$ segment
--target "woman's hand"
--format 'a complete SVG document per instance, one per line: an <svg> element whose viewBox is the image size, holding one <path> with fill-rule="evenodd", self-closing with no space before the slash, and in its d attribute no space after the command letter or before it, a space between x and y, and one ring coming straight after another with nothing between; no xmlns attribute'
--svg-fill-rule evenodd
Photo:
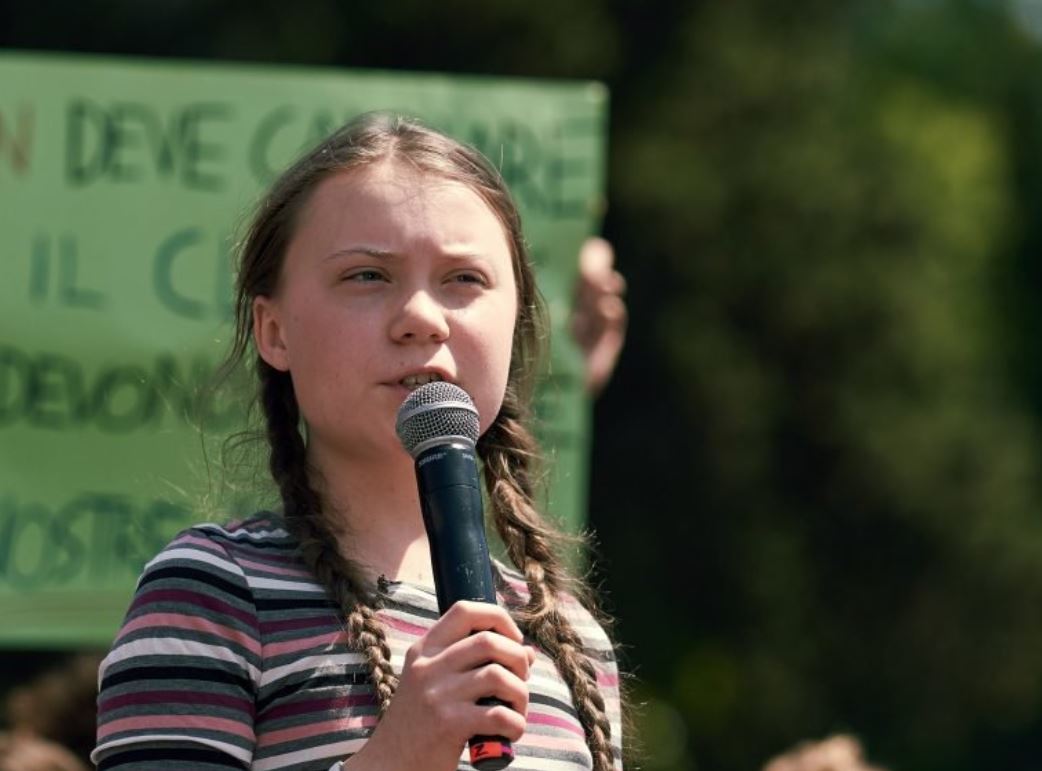
<svg viewBox="0 0 1042 771"><path fill-rule="evenodd" d="M456 771L465 742L473 735L499 735L516 742L525 731L528 702L527 680L536 653L522 644L522 633L504 609L488 603L462 601L454 604L426 635L409 648L398 687L388 709L361 751L343 764L344 771L394 771L423 768L427 771ZM495 697L509 705L477 705L478 698Z"/></svg>

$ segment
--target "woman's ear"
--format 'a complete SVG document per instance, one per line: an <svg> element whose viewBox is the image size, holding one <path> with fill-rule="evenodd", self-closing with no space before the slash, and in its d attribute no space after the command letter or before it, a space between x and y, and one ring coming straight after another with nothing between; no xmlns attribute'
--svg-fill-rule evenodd
<svg viewBox="0 0 1042 771"><path fill-rule="evenodd" d="M288 350L285 344L278 304L271 298L257 295L253 300L252 314L253 318L253 335L256 348L259 354L265 362L275 369L284 372L289 370L289 359Z"/></svg>

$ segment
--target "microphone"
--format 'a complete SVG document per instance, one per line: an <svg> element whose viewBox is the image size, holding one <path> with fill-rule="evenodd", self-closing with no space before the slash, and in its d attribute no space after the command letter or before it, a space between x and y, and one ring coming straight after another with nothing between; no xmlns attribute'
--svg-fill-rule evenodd
<svg viewBox="0 0 1042 771"><path fill-rule="evenodd" d="M397 416L396 431L405 449L414 459L423 518L429 541L439 611L443 614L458 600L497 603L488 547L484 528L483 507L475 445L480 433L478 412L467 392L452 383L433 381L418 388L402 403ZM503 736L478 736L469 739L471 765L480 771L496 771L509 765L514 758L511 742ZM478 700L478 704L505 704L501 700L489 697Z"/></svg>

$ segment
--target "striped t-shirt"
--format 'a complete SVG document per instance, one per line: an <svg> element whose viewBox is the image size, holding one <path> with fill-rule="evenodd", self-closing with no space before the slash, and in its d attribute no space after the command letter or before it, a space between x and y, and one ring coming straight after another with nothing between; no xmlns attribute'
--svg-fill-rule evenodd
<svg viewBox="0 0 1042 771"><path fill-rule="evenodd" d="M92 758L100 769L230 769L321 771L359 751L377 722L372 684L362 655L347 649L343 618L296 554L296 544L275 514L265 514L225 527L205 523L185 531L146 566L126 619L100 671L98 745ZM514 746L516 756L510 771L573 771L593 766L569 690L550 659L539 651L528 682L530 694L526 733ZM436 595L423 587L397 582L380 582L384 603L377 613L385 627L395 672L401 672L406 651L438 618ZM606 700L617 755L620 734L618 676L611 645L603 630L576 600L565 597L564 610L591 653ZM508 592L526 600L528 591L520 575L496 563ZM472 769L464 752L458 769Z"/></svg>

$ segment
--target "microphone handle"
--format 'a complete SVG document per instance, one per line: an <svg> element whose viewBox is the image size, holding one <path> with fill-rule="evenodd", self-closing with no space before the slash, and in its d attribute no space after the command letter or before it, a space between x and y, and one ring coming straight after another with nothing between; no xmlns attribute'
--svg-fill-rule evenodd
<svg viewBox="0 0 1042 771"><path fill-rule="evenodd" d="M425 450L416 459L416 470L423 518L429 541L439 610L442 615L458 600L498 603L496 595L484 525L483 508L477 463L473 446L462 442L451 442ZM479 771L497 771L509 765L514 758L512 743L504 737L479 735L469 738L470 762ZM492 697L479 699L478 704L506 704L501 700Z"/></svg>

